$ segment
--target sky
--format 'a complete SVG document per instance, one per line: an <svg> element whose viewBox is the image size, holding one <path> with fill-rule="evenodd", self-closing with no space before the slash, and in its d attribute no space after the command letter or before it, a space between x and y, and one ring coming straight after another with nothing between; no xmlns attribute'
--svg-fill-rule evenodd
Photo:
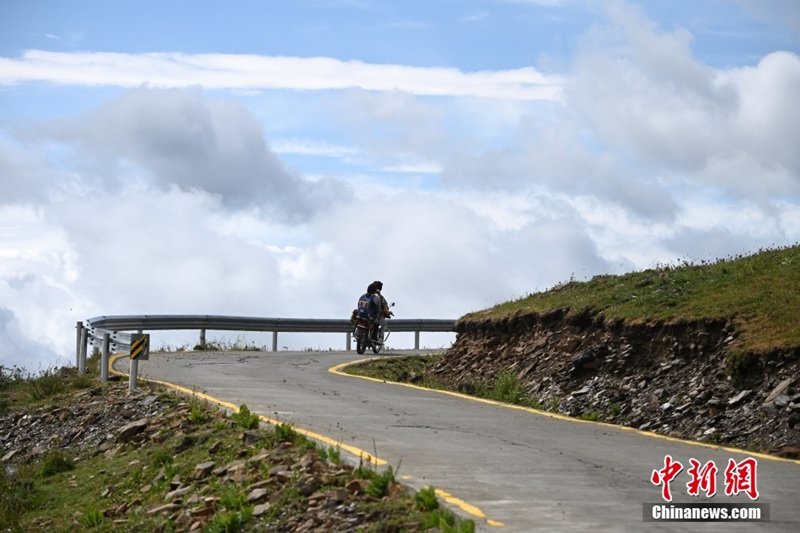
<svg viewBox="0 0 800 533"><path fill-rule="evenodd" d="M800 242L800 3L795 0L696 0L688 3L647 0L235 0L204 1L6 0L0 4L0 366L37 371L75 362L76 322L103 315L192 314L306 318L347 318L369 282L379 278L398 318L455 318L575 280L681 263L715 260ZM283 334L278 344L289 349L345 348L341 336ZM153 332L152 347L172 349L197 342L197 332ZM208 340L271 345L257 334L208 332ZM422 345L446 346L455 335L422 333ZM413 343L413 334L397 334L388 345L401 348Z"/></svg>

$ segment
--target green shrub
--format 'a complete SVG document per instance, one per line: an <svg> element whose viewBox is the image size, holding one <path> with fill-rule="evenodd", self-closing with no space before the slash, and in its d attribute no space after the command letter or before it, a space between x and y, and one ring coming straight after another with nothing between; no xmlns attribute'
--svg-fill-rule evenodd
<svg viewBox="0 0 800 533"><path fill-rule="evenodd" d="M435 488L431 486L432 487L423 488L415 494L414 499L415 506L422 511L431 511L436 510L440 505L435 493Z"/></svg>
<svg viewBox="0 0 800 533"><path fill-rule="evenodd" d="M243 531L246 523L252 514L253 507L249 506L241 511L237 511L226 513L222 513L215 515L214 519L206 530L210 533L236 533Z"/></svg>
<svg viewBox="0 0 800 533"><path fill-rule="evenodd" d="M50 477L57 474L73 470L75 467L75 463L62 452L57 450L51 450L45 457L39 470L39 475L42 477Z"/></svg>
<svg viewBox="0 0 800 533"><path fill-rule="evenodd" d="M25 380L24 370L15 366L10 368L0 365L0 391L8 390L13 386Z"/></svg>
<svg viewBox="0 0 800 533"><path fill-rule="evenodd" d="M371 480L375 478L377 474L370 463L363 463L363 456L359 463L359 465L354 472L354 477L358 479Z"/></svg>
<svg viewBox="0 0 800 533"><path fill-rule="evenodd" d="M193 350L198 351L221 351L220 347L217 345L213 343L206 343L204 344L198 344L194 346Z"/></svg>
<svg viewBox="0 0 800 533"><path fill-rule="evenodd" d="M319 451L320 458L328 460L331 463L339 467L342 463L341 450L338 446L334 447L330 446L326 449L322 447Z"/></svg>
<svg viewBox="0 0 800 533"><path fill-rule="evenodd" d="M194 403L191 407L191 414L190 419L191 423L198 425L204 423L207 419L206 412L199 406Z"/></svg>
<svg viewBox="0 0 800 533"><path fill-rule="evenodd" d="M63 378L53 369L46 369L39 377L31 379L27 382L30 396L34 401L42 400L63 392L66 390L66 384Z"/></svg>
<svg viewBox="0 0 800 533"><path fill-rule="evenodd" d="M292 427L284 423L279 425L275 426L274 430L277 441L285 441L294 442L298 439L299 435Z"/></svg>
<svg viewBox="0 0 800 533"><path fill-rule="evenodd" d="M228 487L220 497L219 504L228 512L217 514L207 530L213 533L235 533L244 530L244 526L253 513L254 507L247 504L247 498L245 494L241 493L234 487Z"/></svg>
<svg viewBox="0 0 800 533"><path fill-rule="evenodd" d="M520 403L523 396L523 389L519 379L515 373L509 370L502 370L497 375L495 379L493 391L493 396L496 400L507 403L516 404Z"/></svg>
<svg viewBox="0 0 800 533"><path fill-rule="evenodd" d="M31 467L26 467L22 470L17 470L13 473L4 467L0 469L0 531L13 531L18 522L20 515L36 507L41 496L35 485L31 475L27 470Z"/></svg>
<svg viewBox="0 0 800 533"><path fill-rule="evenodd" d="M85 374L72 378L69 384L71 388L80 390L87 389L95 385L95 381L92 375L86 372Z"/></svg>
<svg viewBox="0 0 800 533"><path fill-rule="evenodd" d="M231 487L226 489L220 498L219 503L225 509L229 511L238 511L246 507L247 501L246 495L237 491L235 488Z"/></svg>
<svg viewBox="0 0 800 533"><path fill-rule="evenodd" d="M174 460L174 458L170 451L165 448L160 448L154 451L153 458L153 462L154 466L158 468L172 464Z"/></svg>
<svg viewBox="0 0 800 533"><path fill-rule="evenodd" d="M457 520L447 508L442 508L429 515L423 526L426 530L429 529L437 528L443 533L474 533L475 529L474 521L470 520Z"/></svg>
<svg viewBox="0 0 800 533"><path fill-rule="evenodd" d="M395 473L392 467L388 466L386 470L382 473L374 476L366 490L367 493L372 496L378 498L382 498L387 492L389 486L396 482Z"/></svg>
<svg viewBox="0 0 800 533"><path fill-rule="evenodd" d="M103 513L99 510L93 507L89 507L83 514L77 517L77 520L86 527L95 528L99 527L103 521Z"/></svg>
<svg viewBox="0 0 800 533"><path fill-rule="evenodd" d="M259 427L260 418L257 414L251 413L246 404L242 404L237 413L232 413L231 418L240 426L246 429L255 429Z"/></svg>

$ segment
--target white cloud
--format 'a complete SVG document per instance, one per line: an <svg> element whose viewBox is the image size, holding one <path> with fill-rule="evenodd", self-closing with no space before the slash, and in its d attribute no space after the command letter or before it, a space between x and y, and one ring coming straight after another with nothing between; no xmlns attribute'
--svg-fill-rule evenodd
<svg viewBox="0 0 800 533"><path fill-rule="evenodd" d="M0 177L0 204L39 202L45 200L50 183L48 175L52 170L45 163L40 152L21 147L0 129Z"/></svg>
<svg viewBox="0 0 800 533"><path fill-rule="evenodd" d="M382 167L380 170L390 172L395 172L417 174L438 174L442 169L438 164L428 163L407 163L403 164Z"/></svg>
<svg viewBox="0 0 800 533"><path fill-rule="evenodd" d="M305 220L320 207L349 195L348 187L327 178L310 182L282 163L268 147L260 126L246 109L237 103L206 99L200 89L180 90L160 90L139 88L130 91L121 98L89 111L75 121L58 121L30 129L26 134L34 143L55 144L73 152L74 164L83 183L109 191L119 190L132 182L152 185L162 190L177 186L187 190L198 189L220 196L223 204L232 208L257 208L279 220ZM34 179L42 180L40 173L34 173ZM18 170L15 175L27 178ZM12 166L16 158L8 157Z"/></svg>
<svg viewBox="0 0 800 533"><path fill-rule="evenodd" d="M87 110L75 118L2 125L0 140L0 343L2 357L31 362L73 355L75 321L102 314L218 314L326 318L347 316L368 282L380 278L400 317L452 318L576 277L625 272L683 258L702 260L800 241L800 61L795 53L775 52L751 67L721 70L705 65L692 54L693 36L681 29L664 31L625 3L614 3L606 22L588 34L564 76L546 77L531 68L467 74L458 70L369 64L322 58L171 54L27 53L17 60L0 60L0 83L114 84L132 88L121 97ZM212 87L256 91L245 98L222 98ZM282 154L296 163L313 158L313 170L305 174L281 161ZM270 86L289 90L258 92Z"/></svg>
<svg viewBox="0 0 800 533"><path fill-rule="evenodd" d="M276 154L293 154L310 155L339 158L346 158L360 155L362 153L358 149L352 146L342 146L319 140L311 139L273 139L270 143L270 147Z"/></svg>
<svg viewBox="0 0 800 533"><path fill-rule="evenodd" d="M470 15L464 16L459 19L460 22L468 23L472 23L477 22L484 20L489 16L489 12L485 11L481 11L483 12L475 13Z"/></svg>
<svg viewBox="0 0 800 533"><path fill-rule="evenodd" d="M125 87L147 86L161 88L180 88L200 85L208 89L278 89L311 90L360 88L372 91L400 91L420 95L451 96L468 96L530 100L552 100L560 98L561 78L542 74L532 67L494 71L463 72L453 68L374 64L323 57L306 58L221 54L195 54L170 53L132 54L97 52L62 53L28 49L19 59L0 58L0 84L9 85L35 81L43 81L68 85L94 86L113 85Z"/></svg>
<svg viewBox="0 0 800 533"><path fill-rule="evenodd" d="M87 302L74 289L74 283L79 278L81 266L78 258L70 244L68 234L41 211L30 207L12 206L0 207L0 303L0 362L2 366L20 366L32 371L39 370L38 365L51 366L59 359L57 354L65 354L65 339L77 321L83 318L78 310ZM74 347L75 337L74 332L71 338Z"/></svg>
<svg viewBox="0 0 800 533"><path fill-rule="evenodd" d="M38 339L45 336L40 332L31 331L16 317L14 312L6 307L0 305L0 368L7 372L14 366L34 373L58 365L66 365L75 361L60 357L53 349L44 342L39 342Z"/></svg>
<svg viewBox="0 0 800 533"><path fill-rule="evenodd" d="M402 165L409 162L431 164L437 164L453 150L464 150L465 144L457 148L452 144L469 138L471 134L465 131L454 135L448 131L449 116L446 105L418 98L406 93L376 93L359 90L352 90L345 93L341 101L337 119L341 122L343 130L360 146L367 157L391 162L395 165Z"/></svg>
<svg viewBox="0 0 800 533"><path fill-rule="evenodd" d="M693 58L689 45L692 38L683 30L665 34L634 10L611 9L614 30L594 37L576 61L576 74L566 89L569 106L580 113L579 120L590 127L593 135L601 145L633 159L636 168L668 176L679 173L683 180L704 181L705 176L711 177L714 184L741 197L756 195L774 198L787 195L797 199L797 184L800 178L800 109L797 104L800 91L800 57L787 52L776 52L765 57L757 66L716 72ZM727 167L724 182L713 168Z"/></svg>
<svg viewBox="0 0 800 533"><path fill-rule="evenodd" d="M800 182L800 152L797 148L800 137L800 108L798 102L800 91L800 56L786 52L775 52L762 59L757 66L738 69L724 74L737 88L739 106L728 131L719 131L722 135L729 133L724 138L737 152L748 155L760 164L765 171L783 170L794 177L796 187Z"/></svg>

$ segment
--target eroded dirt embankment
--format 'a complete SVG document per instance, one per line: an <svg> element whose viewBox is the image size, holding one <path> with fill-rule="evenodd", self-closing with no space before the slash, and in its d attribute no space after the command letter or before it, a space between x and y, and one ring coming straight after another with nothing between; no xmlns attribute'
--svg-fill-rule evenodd
<svg viewBox="0 0 800 533"><path fill-rule="evenodd" d="M544 409L633 427L676 437L727 445L796 458L800 455L800 348L745 354L735 352L737 332L734 323L723 321L707 321L673 324L606 323L589 315L568 316L563 310L543 315L535 314L500 320L462 320L456 325L457 337L453 346L434 368L435 377L468 393L479 383L491 382L499 371L510 370L516 374L526 390L535 396Z"/></svg>

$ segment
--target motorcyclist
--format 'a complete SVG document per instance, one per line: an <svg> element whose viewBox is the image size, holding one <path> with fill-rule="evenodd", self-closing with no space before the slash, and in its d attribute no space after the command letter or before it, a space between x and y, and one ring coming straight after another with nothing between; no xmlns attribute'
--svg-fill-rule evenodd
<svg viewBox="0 0 800 533"><path fill-rule="evenodd" d="M378 313L375 321L378 327L373 329L374 331L374 335L373 339L377 342L382 344L383 340L383 331L385 330L386 322L386 318L393 316L393 312L391 311L386 299L383 297L382 293L383 283L377 279L369 286L374 289L375 293L373 297L373 301L377 305Z"/></svg>
<svg viewBox="0 0 800 533"><path fill-rule="evenodd" d="M357 315L366 320L371 324L375 323L379 317L381 306L380 296L376 292L375 284L371 283L367 288L366 293L361 296L358 301L357 308L354 312L353 318L354 320Z"/></svg>

